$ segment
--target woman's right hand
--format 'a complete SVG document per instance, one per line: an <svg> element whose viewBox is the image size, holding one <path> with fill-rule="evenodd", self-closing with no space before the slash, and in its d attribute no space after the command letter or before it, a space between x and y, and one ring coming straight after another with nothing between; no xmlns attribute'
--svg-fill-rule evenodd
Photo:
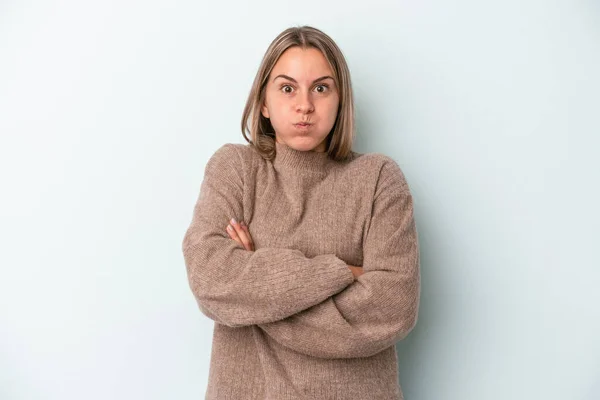
<svg viewBox="0 0 600 400"><path fill-rule="evenodd" d="M357 266L347 265L352 272L354 276L355 280L357 278L364 273L362 266Z"/></svg>
<svg viewBox="0 0 600 400"><path fill-rule="evenodd" d="M230 237L243 246L246 250L251 251L255 251L255 246L253 240L251 236L248 228L244 221L237 222L234 218L232 218L229 225L225 228Z"/></svg>

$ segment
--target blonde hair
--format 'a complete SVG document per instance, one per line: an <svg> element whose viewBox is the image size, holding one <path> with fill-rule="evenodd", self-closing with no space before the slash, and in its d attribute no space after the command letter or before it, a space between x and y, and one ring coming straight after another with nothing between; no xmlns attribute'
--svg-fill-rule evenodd
<svg viewBox="0 0 600 400"><path fill-rule="evenodd" d="M262 115L261 108L265 99L265 90L269 76L280 56L290 47L298 46L304 49L309 48L314 48L321 51L332 70L335 83L339 90L339 106L336 121L326 139L328 157L337 160L344 160L351 154L354 137L354 107L353 94L349 69L341 51L334 41L322 31L309 26L288 28L278 35L269 46L262 60L256 75L245 106L241 122L242 133L247 142L253 145L264 158L271 160L275 157L275 133L270 121Z"/></svg>

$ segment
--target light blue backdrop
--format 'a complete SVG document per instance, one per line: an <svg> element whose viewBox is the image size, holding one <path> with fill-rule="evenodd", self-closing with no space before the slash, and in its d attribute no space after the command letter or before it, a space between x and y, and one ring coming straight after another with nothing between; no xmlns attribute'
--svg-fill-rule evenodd
<svg viewBox="0 0 600 400"><path fill-rule="evenodd" d="M400 379L407 400L600 399L600 334L599 177L600 7L596 1L367 1L304 2L92 1L7 1L0 3L0 164L2 192L0 199L0 399L202 399L208 376L212 322L200 313L188 288L180 245L191 216L207 158L225 142L243 142L239 127L242 109L260 60L272 38L290 25L310 24L333 36L348 58L355 88L358 126L357 152L380 151L399 161L414 192L422 255L422 299L418 327L399 345Z"/></svg>

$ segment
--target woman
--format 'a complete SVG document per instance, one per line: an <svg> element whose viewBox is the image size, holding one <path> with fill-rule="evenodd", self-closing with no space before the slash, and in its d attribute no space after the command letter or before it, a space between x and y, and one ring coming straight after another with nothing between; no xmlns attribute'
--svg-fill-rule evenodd
<svg viewBox="0 0 600 400"><path fill-rule="evenodd" d="M403 399L399 383L395 343L406 336L416 324L420 297L419 247L413 209L413 199L404 175L394 159L379 153L360 154L352 151L354 109L349 71L342 53L330 37L315 28L305 26L286 29L269 46L258 71L243 114L241 130L248 144L225 144L212 155L207 164L193 216L182 245L191 290L202 313L215 321L206 399Z"/></svg>

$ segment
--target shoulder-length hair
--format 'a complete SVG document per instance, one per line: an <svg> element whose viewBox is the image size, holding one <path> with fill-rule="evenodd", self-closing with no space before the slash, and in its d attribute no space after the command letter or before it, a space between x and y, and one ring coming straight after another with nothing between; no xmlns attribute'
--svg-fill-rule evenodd
<svg viewBox="0 0 600 400"><path fill-rule="evenodd" d="M339 106L336 121L326 139L328 157L337 160L344 160L351 154L354 137L354 104L350 73L345 59L340 49L330 37L318 29L308 26L287 28L275 38L266 51L256 75L245 106L241 122L242 133L247 142L253 145L265 159L272 160L275 156L275 133L270 121L262 115L261 108L265 99L265 90L269 76L280 56L290 47L298 46L304 49L309 48L314 48L321 51L328 63L332 71L334 80L339 92Z"/></svg>

